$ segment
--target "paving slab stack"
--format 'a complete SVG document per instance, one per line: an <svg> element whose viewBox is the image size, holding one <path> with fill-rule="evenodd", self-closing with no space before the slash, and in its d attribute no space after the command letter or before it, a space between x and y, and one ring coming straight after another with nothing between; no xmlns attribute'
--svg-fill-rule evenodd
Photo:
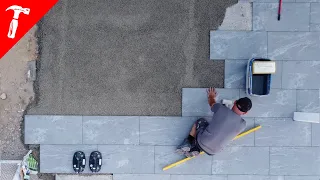
<svg viewBox="0 0 320 180"><path fill-rule="evenodd" d="M253 104L253 108L244 118L247 122L247 130L257 125L262 125L261 129L231 143L220 153L214 156L203 155L184 164L166 171L162 171L163 167L183 158L175 153L175 148L188 134L193 122L200 117L206 117L209 121L212 114L207 104L206 90L202 88L182 88L182 117L124 116L76 116L26 115L25 120L25 144L40 144L40 173L73 173L72 164L73 153L80 150L85 152L87 156L94 150L100 151L103 156L103 165L100 173L113 173L113 180L255 180L318 180L320 176L320 124L292 121L294 111L320 113L319 91L320 83L320 0L284 0L281 21L277 21L278 0L254 0L253 5L253 31L210 31L210 60L225 60L225 80L224 89L218 89L218 100L225 99L235 100L240 97L247 96L244 90L246 65L248 60L253 57L269 58L277 62L277 72L272 78L272 86L271 95L264 97L251 97ZM84 173L89 173L88 166Z"/></svg>

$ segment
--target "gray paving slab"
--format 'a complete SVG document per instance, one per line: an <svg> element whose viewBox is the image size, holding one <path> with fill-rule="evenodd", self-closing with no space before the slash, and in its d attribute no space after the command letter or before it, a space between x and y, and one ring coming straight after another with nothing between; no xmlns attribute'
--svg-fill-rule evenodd
<svg viewBox="0 0 320 180"><path fill-rule="evenodd" d="M310 20L310 31L320 31L320 19L319 21L320 13L320 3L311 3L311 7ZM320 2L320 0L317 1Z"/></svg>
<svg viewBox="0 0 320 180"><path fill-rule="evenodd" d="M67 116L39 115L25 115L24 142L26 144L82 144L82 116Z"/></svg>
<svg viewBox="0 0 320 180"><path fill-rule="evenodd" d="M268 32L268 57L272 59L279 60L320 60L314 58L320 56L320 45L319 40L320 36L320 32Z"/></svg>
<svg viewBox="0 0 320 180"><path fill-rule="evenodd" d="M285 61L283 62L282 83L282 88L289 89L319 89L320 87L320 83L317 83L320 77L320 61Z"/></svg>
<svg viewBox="0 0 320 180"><path fill-rule="evenodd" d="M296 90L275 89L271 89L270 95L262 97L258 97L248 96L245 92L244 90L241 90L240 94L240 98L241 97L247 96L252 100L252 108L248 113L247 115L244 115L244 117L293 117L293 114L296 110Z"/></svg>
<svg viewBox="0 0 320 180"><path fill-rule="evenodd" d="M245 84L246 84L245 80L247 68L247 64L248 60L225 60L225 71L224 88L245 88ZM282 74L282 61L276 61L276 73L272 75L271 87L274 88L281 88Z"/></svg>
<svg viewBox="0 0 320 180"><path fill-rule="evenodd" d="M83 144L139 144L139 116L83 116Z"/></svg>
<svg viewBox="0 0 320 180"><path fill-rule="evenodd" d="M320 14L320 3L311 3L311 10L310 17L311 15L310 19L310 23L313 24L320 24L320 18L319 20Z"/></svg>
<svg viewBox="0 0 320 180"><path fill-rule="evenodd" d="M239 31L210 31L210 59L249 59L252 57L267 57L267 36L266 32Z"/></svg>
<svg viewBox="0 0 320 180"><path fill-rule="evenodd" d="M56 174L55 176L55 180L113 180L113 176L111 175L105 175L107 174L99 175L88 175L90 176L86 175L68 175ZM38 179L41 180L47 180L45 179Z"/></svg>
<svg viewBox="0 0 320 180"><path fill-rule="evenodd" d="M227 176L213 175L171 175L171 180L227 180Z"/></svg>
<svg viewBox="0 0 320 180"><path fill-rule="evenodd" d="M98 149L102 154L103 158L102 162L103 164L101 172L108 173L122 173L143 174L150 174L154 173L155 164L154 157L155 156L154 152L154 146L145 146L123 145L98 145Z"/></svg>
<svg viewBox="0 0 320 180"><path fill-rule="evenodd" d="M224 88L245 88L245 82L246 72L248 60L225 60L225 73L224 84Z"/></svg>
<svg viewBox="0 0 320 180"><path fill-rule="evenodd" d="M315 2L320 2L320 0L296 0L296 2L312 2L310 3Z"/></svg>
<svg viewBox="0 0 320 180"><path fill-rule="evenodd" d="M259 175L228 175L228 180L284 180L286 179L282 176L275 176Z"/></svg>
<svg viewBox="0 0 320 180"><path fill-rule="evenodd" d="M255 137L254 133L251 133L247 135L231 142L228 146L254 146L254 135ZM246 129L243 131L246 131L255 127L255 125L254 118L244 118L246 122Z"/></svg>
<svg viewBox="0 0 320 180"><path fill-rule="evenodd" d="M140 116L140 144L149 145L179 145L188 135L194 123L198 118L196 117L166 117Z"/></svg>
<svg viewBox="0 0 320 180"><path fill-rule="evenodd" d="M43 173L74 173L73 167L72 166L72 162L73 156L76 151L82 151L87 155L85 156L89 156L92 151L94 151L98 150L97 145L40 145L40 172ZM90 173L92 172L88 169L90 168L85 168L84 173Z"/></svg>
<svg viewBox="0 0 320 180"><path fill-rule="evenodd" d="M183 174L196 175L200 174L207 175L211 174L212 157L207 155L202 155L198 157L187 162L170 169L163 171L162 168L177 161L185 158L185 156L182 156L175 153L176 147L177 146L155 146L155 173L160 174Z"/></svg>
<svg viewBox="0 0 320 180"><path fill-rule="evenodd" d="M281 61L276 61L276 73L274 74L272 74L271 84L271 88L282 88L282 74L283 62Z"/></svg>
<svg viewBox="0 0 320 180"><path fill-rule="evenodd" d="M113 174L113 180L170 180L170 175L162 174Z"/></svg>
<svg viewBox="0 0 320 180"><path fill-rule="evenodd" d="M320 148L316 147L270 147L270 174L273 175L320 175Z"/></svg>
<svg viewBox="0 0 320 180"><path fill-rule="evenodd" d="M320 24L310 24L310 31L320 31Z"/></svg>
<svg viewBox="0 0 320 180"><path fill-rule="evenodd" d="M208 104L207 95L207 91L206 93L207 88L183 88L182 91L182 116L212 116L213 114ZM221 102L222 99L237 100L239 97L239 89L221 89L217 88L218 95L217 98L217 102Z"/></svg>
<svg viewBox="0 0 320 180"><path fill-rule="evenodd" d="M320 146L320 136L319 138L320 130L320 124L318 124L312 123L312 146Z"/></svg>
<svg viewBox="0 0 320 180"><path fill-rule="evenodd" d="M256 31L309 31L310 11L310 3L283 3L281 21L278 21L277 17L279 2L275 3L253 3L253 30Z"/></svg>
<svg viewBox="0 0 320 180"><path fill-rule="evenodd" d="M255 118L256 123L263 127L255 133L255 145L258 146L311 146L311 123L297 122L293 121L292 118Z"/></svg>
<svg viewBox="0 0 320 180"><path fill-rule="evenodd" d="M212 174L246 174L250 175L254 174L261 175L268 175L269 171L269 147L227 147L222 151L214 156L213 157L212 170Z"/></svg>
<svg viewBox="0 0 320 180"><path fill-rule="evenodd" d="M319 180L320 178L320 176L285 176L285 180Z"/></svg>
<svg viewBox="0 0 320 180"><path fill-rule="evenodd" d="M306 122L313 123L320 123L320 115L319 113L315 113L299 112L294 112L293 120L296 121Z"/></svg>
<svg viewBox="0 0 320 180"><path fill-rule="evenodd" d="M320 113L320 95L319 90L297 90L297 112L305 112L316 113Z"/></svg>

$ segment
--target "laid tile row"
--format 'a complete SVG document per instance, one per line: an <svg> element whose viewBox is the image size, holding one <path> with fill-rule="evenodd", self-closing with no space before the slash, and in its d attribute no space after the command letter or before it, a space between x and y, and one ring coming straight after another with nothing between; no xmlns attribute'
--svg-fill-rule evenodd
<svg viewBox="0 0 320 180"><path fill-rule="evenodd" d="M157 180L319 180L320 176L279 176L257 175L174 175L152 174L114 174L113 177L114 180L152 180L150 179Z"/></svg>
<svg viewBox="0 0 320 180"><path fill-rule="evenodd" d="M253 30L256 31L309 31L310 15L310 6L313 6L314 2L312 5L309 3L283 3L282 8L282 16L280 21L278 21L277 17L279 5L279 1L275 3L253 3Z"/></svg>
<svg viewBox="0 0 320 180"><path fill-rule="evenodd" d="M199 117L165 117L111 116L84 116L83 121L81 116L77 117L73 116L60 116L59 118L55 116L38 116L36 117L29 117L26 119L25 142L27 144L107 144L160 145L170 145L177 146L186 138L193 124ZM320 146L320 138L316 135L320 133L320 124L315 124L293 121L292 118L251 118L245 117L247 124L246 131L258 125L264 127L254 133L249 134L241 138L231 142L229 146ZM210 122L211 117L204 117ZM71 119L73 122L69 123Z"/></svg>
<svg viewBox="0 0 320 180"><path fill-rule="evenodd" d="M320 56L320 45L319 40L320 36L320 32L272 32L250 31L210 31L210 59L218 60L231 59L249 59L253 57L269 58L275 60L314 60L319 61L320 59L314 59Z"/></svg>
<svg viewBox="0 0 320 180"><path fill-rule="evenodd" d="M101 173L139 174L143 173L148 174L181 174L208 175L212 174L217 175L225 175L229 174L240 175L303 175L316 176L320 175L320 147L230 147L226 148L221 152L213 156L202 155L183 164L165 171L162 170L163 167L183 158L175 153L175 146L156 146L110 145L40 145L40 172L45 173L73 173L72 164L72 159L74 151L82 151L88 156L91 151L97 150L101 152L103 157ZM86 172L89 172L87 167Z"/></svg>
<svg viewBox="0 0 320 180"><path fill-rule="evenodd" d="M304 90L312 89L318 91L320 87L320 83L316 83L320 77L320 61L276 61L276 73L272 75L271 88L296 89L306 89ZM245 84L246 72L248 60L225 60L225 71L224 88L245 88ZM319 93L315 92L314 96L315 95L319 96Z"/></svg>
<svg viewBox="0 0 320 180"><path fill-rule="evenodd" d="M296 95L296 90L271 89L271 93L267 96L261 97L256 97L250 96L253 105L251 110L243 117L286 117L291 118L293 117L293 113L297 110L296 106L297 102ZM209 107L207 97L206 88L183 88L182 97L182 116L212 116L212 113ZM243 89L217 89L218 95L217 100L219 103L223 99L236 100L240 97L248 96Z"/></svg>
<svg viewBox="0 0 320 180"><path fill-rule="evenodd" d="M256 31L320 31L320 19L319 21L320 13L320 0L284 0L282 7L282 14L280 22L277 20L277 16L279 5L278 0L253 0L253 5L252 9L253 13L253 30ZM300 3L293 3L298 2Z"/></svg>
<svg viewBox="0 0 320 180"><path fill-rule="evenodd" d="M320 3L283 3L282 10L282 16L280 21L277 20L277 13L279 5L277 1L276 3L253 3L253 30L256 31L316 31L320 31L320 22L319 18L320 16ZM302 0L299 2L320 2L320 1L316 0Z"/></svg>

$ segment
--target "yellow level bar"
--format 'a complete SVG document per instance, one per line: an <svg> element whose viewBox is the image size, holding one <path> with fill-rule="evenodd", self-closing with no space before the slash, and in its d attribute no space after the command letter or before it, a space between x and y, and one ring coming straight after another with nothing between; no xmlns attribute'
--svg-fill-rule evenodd
<svg viewBox="0 0 320 180"><path fill-rule="evenodd" d="M185 162L194 158L195 156L193 157L188 157L174 163L166 166L163 169L163 171L167 170L171 168L181 164ZM236 136L233 140L235 140L246 135L258 130L259 129L262 127L260 125L256 127L242 133ZM204 152L200 152L200 154L204 154Z"/></svg>

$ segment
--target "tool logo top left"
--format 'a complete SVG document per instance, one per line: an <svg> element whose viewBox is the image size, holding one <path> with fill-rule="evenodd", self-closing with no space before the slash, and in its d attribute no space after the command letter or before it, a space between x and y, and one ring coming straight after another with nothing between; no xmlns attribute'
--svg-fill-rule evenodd
<svg viewBox="0 0 320 180"><path fill-rule="evenodd" d="M1 21L0 26L0 40L1 44L0 49L0 59L22 38L35 24L39 22L39 21L59 0L48 0L44 1L38 0L0 0L0 17Z"/></svg>
<svg viewBox="0 0 320 180"><path fill-rule="evenodd" d="M11 21L8 33L8 38L15 38L15 36L18 26L18 21L20 13L22 13L28 15L29 15L30 11L30 8L21 8L23 7L16 5L15 5L8 7L5 11L12 10L14 11L14 15L12 21Z"/></svg>

